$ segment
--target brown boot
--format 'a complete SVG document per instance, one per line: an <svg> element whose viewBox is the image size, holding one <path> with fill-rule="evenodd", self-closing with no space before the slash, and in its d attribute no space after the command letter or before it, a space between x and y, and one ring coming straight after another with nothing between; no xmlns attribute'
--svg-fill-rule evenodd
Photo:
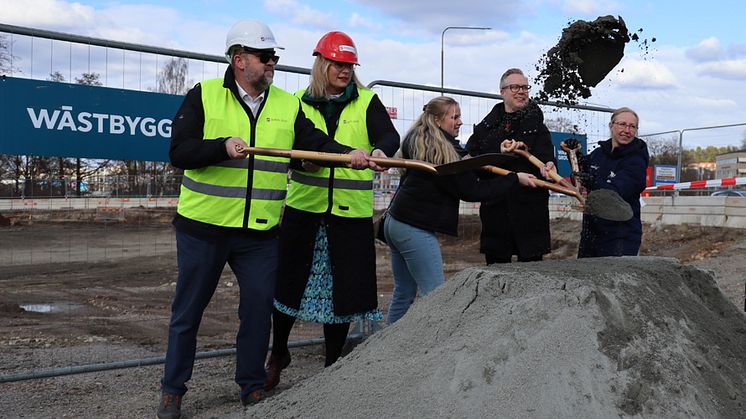
<svg viewBox="0 0 746 419"><path fill-rule="evenodd" d="M264 390L268 391L274 388L279 384L280 378L280 374L283 369L287 368L291 361L290 353L287 353L284 357L278 358L271 354L265 366L266 378L264 385Z"/></svg>
<svg viewBox="0 0 746 419"><path fill-rule="evenodd" d="M181 416L181 403L183 395L180 395L163 392L162 395L157 414L158 419L179 419Z"/></svg>

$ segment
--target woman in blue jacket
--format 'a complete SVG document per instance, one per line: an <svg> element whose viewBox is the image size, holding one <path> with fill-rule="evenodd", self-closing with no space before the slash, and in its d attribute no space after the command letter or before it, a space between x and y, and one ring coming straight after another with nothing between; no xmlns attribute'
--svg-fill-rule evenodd
<svg viewBox="0 0 746 419"><path fill-rule="evenodd" d="M638 115L630 108L623 107L613 112L609 126L612 138L600 142L598 147L587 157L587 170L590 175L590 184L584 185L589 189L610 189L619 194L633 209L633 217L627 221L611 221L588 215L584 215L578 254L578 258L611 256L638 255L642 236L642 226L640 216L640 195L646 187L646 171L649 161L649 155L646 143L636 136L639 125Z"/></svg>
<svg viewBox="0 0 746 419"><path fill-rule="evenodd" d="M460 200L475 202L490 200L508 193L516 183L533 188L532 174L520 172L488 179L480 179L474 171L448 176L437 176L410 168L403 176L385 220L384 229L385 237L391 253L394 288L387 320L388 324L394 323L406 313L418 293L423 296L444 282L442 259L437 233L457 235ZM431 100L424 106L422 114L414 123L403 140L400 151L404 158L422 160L438 165L457 161L466 154L456 137L462 124L459 104L451 97L440 96Z"/></svg>

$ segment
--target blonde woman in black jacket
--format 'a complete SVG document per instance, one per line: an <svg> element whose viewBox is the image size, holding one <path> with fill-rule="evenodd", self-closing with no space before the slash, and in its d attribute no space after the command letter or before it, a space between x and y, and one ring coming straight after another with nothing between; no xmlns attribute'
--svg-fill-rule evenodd
<svg viewBox="0 0 746 419"><path fill-rule="evenodd" d="M516 183L535 188L532 180L535 176L525 173L512 173L507 176L481 180L474 171L448 176L436 176L410 168L403 176L385 221L384 233L391 252L394 289L387 319L389 325L403 316L413 302L418 292L423 296L444 282L441 251L436 233L457 235L459 205L461 200L476 202L492 199L505 193ZM448 163L458 160L466 153L456 138L462 125L459 105L453 98L441 96L433 99L424 106L423 112L410 129L403 140L400 151L402 157L427 161L436 165Z"/></svg>

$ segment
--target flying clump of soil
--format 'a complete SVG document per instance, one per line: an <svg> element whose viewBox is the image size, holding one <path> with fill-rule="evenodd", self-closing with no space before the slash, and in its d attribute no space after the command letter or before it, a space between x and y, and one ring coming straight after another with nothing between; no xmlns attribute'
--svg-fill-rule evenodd
<svg viewBox="0 0 746 419"><path fill-rule="evenodd" d="M545 101L552 97L569 104L576 103L578 98L587 98L591 96L590 88L597 86L621 60L624 55L625 45L632 39L623 18L607 15L590 22L579 20L572 23L563 30L560 41L542 57L536 67L539 72L538 81L543 83L543 89L538 95L538 100ZM638 39L639 35L633 34Z"/></svg>

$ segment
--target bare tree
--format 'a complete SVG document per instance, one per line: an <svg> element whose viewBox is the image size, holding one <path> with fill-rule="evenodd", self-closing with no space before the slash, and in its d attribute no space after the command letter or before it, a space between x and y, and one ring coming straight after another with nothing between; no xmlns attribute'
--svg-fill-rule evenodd
<svg viewBox="0 0 746 419"><path fill-rule="evenodd" d="M647 144L650 155L650 165L676 165L678 161L679 150L677 137L675 136L663 137L654 137L646 138L645 141ZM686 160L686 156L682 156L682 160ZM682 164L687 164L688 162L683 161Z"/></svg>
<svg viewBox="0 0 746 419"><path fill-rule="evenodd" d="M50 73L49 78L48 76L47 81L56 82L65 82L65 78L63 74L59 71L55 70L54 72Z"/></svg>
<svg viewBox="0 0 746 419"><path fill-rule="evenodd" d="M75 165L76 181L76 194L80 196L81 190L81 186L84 180L94 175L100 171L111 166L111 162L108 160L93 160L87 159L82 162L80 158L76 158ZM102 86L103 84L100 79L100 74L93 72L86 72L81 74L80 78L76 77L75 79L76 83L83 85Z"/></svg>
<svg viewBox="0 0 746 419"><path fill-rule="evenodd" d="M13 66L13 56L10 52L11 41L8 39L7 35L0 35L0 74L12 73L14 69Z"/></svg>
<svg viewBox="0 0 746 419"><path fill-rule="evenodd" d="M188 60L181 58L173 58L166 62L161 72L158 75L156 92L163 93L181 95L185 95L194 82L187 80L188 70ZM148 169L148 162L143 161L138 163L142 174L149 172L150 181L148 188L151 194L155 194L169 189L167 179L172 179L180 173L168 163L151 162L149 171ZM132 168L136 173L138 168L136 164ZM162 180L162 185L158 184L159 180Z"/></svg>
<svg viewBox="0 0 746 419"><path fill-rule="evenodd" d="M187 83L188 63L186 59L182 58L173 58L164 65L163 70L158 74L157 81L157 92L170 94L183 95L188 91L189 87Z"/></svg>
<svg viewBox="0 0 746 419"><path fill-rule="evenodd" d="M2 34L0 37L0 75L8 74L13 72L13 57L10 52L11 41L8 39L7 35ZM13 156L2 154L0 154L0 179L1 179L8 175L12 176L16 179L15 184L15 190L18 191L19 187L19 178L16 176L18 164L16 164L20 156ZM13 195L10 187L5 187L0 183L0 193L4 194Z"/></svg>
<svg viewBox="0 0 746 419"><path fill-rule="evenodd" d="M82 73L80 78L75 78L76 83L84 85L98 86L102 86L103 84L100 79L100 73L90 72L88 73Z"/></svg>
<svg viewBox="0 0 746 419"><path fill-rule="evenodd" d="M565 117L560 116L552 119L546 119L545 124L550 131L558 132L571 133L577 133L579 130L578 125L573 123L570 119Z"/></svg>

